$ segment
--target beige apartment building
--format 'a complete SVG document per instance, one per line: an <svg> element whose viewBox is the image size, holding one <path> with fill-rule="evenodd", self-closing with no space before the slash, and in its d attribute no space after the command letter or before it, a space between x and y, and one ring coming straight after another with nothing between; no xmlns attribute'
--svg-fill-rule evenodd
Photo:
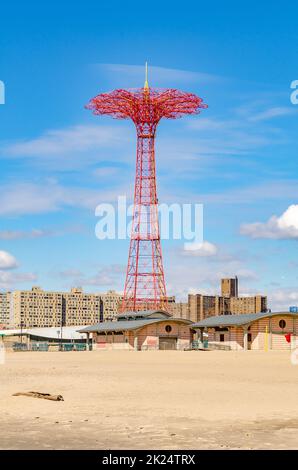
<svg viewBox="0 0 298 470"><path fill-rule="evenodd" d="M65 318L64 323L67 326L78 326L94 324L103 321L103 301L100 294L96 294L84 293L82 288L72 288L70 293L62 293L63 309L63 314Z"/></svg>
<svg viewBox="0 0 298 470"><path fill-rule="evenodd" d="M110 321L115 320L116 317L119 312L119 311L123 297L122 295L113 290L109 290L107 293L101 294L101 296L103 304L103 319L106 321Z"/></svg>
<svg viewBox="0 0 298 470"><path fill-rule="evenodd" d="M0 293L0 326L4 326L5 327L9 326L11 322L10 319L11 315L10 311L11 301L11 292L4 292Z"/></svg>
<svg viewBox="0 0 298 470"><path fill-rule="evenodd" d="M72 288L70 292L59 292L45 291L38 287L34 287L29 291L15 291L12 295L12 306L13 318L12 322L15 327L31 328L38 327L54 327L67 326L82 326L97 323L103 320L103 302L100 294L94 294L84 293L82 288Z"/></svg>
<svg viewBox="0 0 298 470"><path fill-rule="evenodd" d="M72 288L70 292L61 292L45 291L36 286L29 290L22 290L14 291L11 295L11 302L7 294L1 294L0 301L0 324L6 325L10 322L12 326L28 328L41 327L60 327L62 322L62 326L81 326L93 324L106 320L114 320L118 312L123 297L115 291L109 291L106 293L85 293L81 287Z"/></svg>
<svg viewBox="0 0 298 470"><path fill-rule="evenodd" d="M26 328L39 327L59 327L63 321L63 300L62 293L43 291L40 287L34 286L31 291L19 290L13 292L12 296L13 326Z"/></svg>

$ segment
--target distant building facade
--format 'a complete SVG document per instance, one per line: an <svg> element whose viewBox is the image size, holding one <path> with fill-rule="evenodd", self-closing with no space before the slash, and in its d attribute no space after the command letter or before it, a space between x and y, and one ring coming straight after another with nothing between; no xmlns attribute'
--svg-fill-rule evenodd
<svg viewBox="0 0 298 470"><path fill-rule="evenodd" d="M222 297L238 297L238 280L237 276L234 278L225 278L221 279L221 293Z"/></svg>
<svg viewBox="0 0 298 470"><path fill-rule="evenodd" d="M43 291L40 287L34 286L30 291L24 290L18 290L13 292L12 297L12 306L13 316L12 320L13 326L18 327L30 328L35 327L59 327L63 321L63 300L62 293L56 292Z"/></svg>
<svg viewBox="0 0 298 470"><path fill-rule="evenodd" d="M228 313L233 314L259 313L263 312L267 312L267 296L257 295L250 297L233 297L229 299L228 306Z"/></svg>
<svg viewBox="0 0 298 470"><path fill-rule="evenodd" d="M70 293L62 293L63 309L64 322L65 326L86 325L97 323L103 321L104 317L103 300L101 294L88 293L84 293L82 288L72 288Z"/></svg>
<svg viewBox="0 0 298 470"><path fill-rule="evenodd" d="M59 292L45 291L38 287L34 287L30 290L14 291L12 295L12 303L11 307L13 315L11 320L12 326L27 328L38 328L66 326L87 325L103 321L103 302L100 294L94 294L84 293L82 288L72 288L70 292Z"/></svg>
<svg viewBox="0 0 298 470"><path fill-rule="evenodd" d="M189 319L188 310L188 303L178 302L173 301L168 303L168 307L167 310L173 317L185 319Z"/></svg>
<svg viewBox="0 0 298 470"><path fill-rule="evenodd" d="M238 292L238 277L233 278L226 278L221 280L221 295L189 294L187 303L176 304L177 307L173 306L170 312L171 314L174 309L175 316L191 320L193 322L198 322L204 319L212 316L240 314L257 313L267 312L267 297L260 295L243 297L239 297Z"/></svg>
<svg viewBox="0 0 298 470"><path fill-rule="evenodd" d="M11 292L3 292L1 293L0 294L0 326L2 326L6 327L10 325L11 321L11 314L10 310L11 306Z"/></svg>
<svg viewBox="0 0 298 470"><path fill-rule="evenodd" d="M45 291L36 286L29 290L20 290L0 293L0 325L6 326L30 328L47 328L51 327L91 325L104 321L115 321L120 310L123 296L114 290L103 293L85 293L81 287L72 288L70 292L61 292ZM245 297L238 297L238 279L221 279L221 295L188 294L188 302L175 302L175 296L167 298L167 310L172 317L179 318L196 322L212 316L267 312L267 297L260 295ZM148 304L147 310L151 308Z"/></svg>
<svg viewBox="0 0 298 470"><path fill-rule="evenodd" d="M101 296L103 303L103 319L106 321L110 321L114 320L119 312L123 297L122 295L113 290L109 290L107 293L101 294Z"/></svg>

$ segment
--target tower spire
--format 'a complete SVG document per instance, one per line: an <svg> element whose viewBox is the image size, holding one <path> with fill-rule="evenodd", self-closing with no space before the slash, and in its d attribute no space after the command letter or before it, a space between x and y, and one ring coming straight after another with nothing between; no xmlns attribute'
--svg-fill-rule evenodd
<svg viewBox="0 0 298 470"><path fill-rule="evenodd" d="M145 67L145 78L144 89L149 89L148 78L148 64L146 60Z"/></svg>

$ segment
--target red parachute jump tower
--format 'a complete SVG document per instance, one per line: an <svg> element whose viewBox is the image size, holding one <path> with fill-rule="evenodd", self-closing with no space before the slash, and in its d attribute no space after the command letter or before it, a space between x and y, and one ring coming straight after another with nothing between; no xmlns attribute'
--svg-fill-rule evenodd
<svg viewBox="0 0 298 470"><path fill-rule="evenodd" d="M158 218L158 202L156 186L155 155L154 149L156 129L161 118L174 119L189 114L198 114L201 108L207 107L199 96L174 89L159 90L150 88L148 84L146 63L146 80L143 88L130 90L118 89L108 93L102 93L93 98L86 107L92 110L95 115L109 115L117 119L130 119L135 123L137 134L137 149L133 215L131 236L124 294L121 311L138 311L146 309L167 309L167 298L161 248Z"/></svg>

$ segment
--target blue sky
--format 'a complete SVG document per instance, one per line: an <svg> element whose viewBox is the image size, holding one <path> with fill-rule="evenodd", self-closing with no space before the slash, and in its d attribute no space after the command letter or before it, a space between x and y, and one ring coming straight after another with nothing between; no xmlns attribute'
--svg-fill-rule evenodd
<svg viewBox="0 0 298 470"><path fill-rule="evenodd" d="M290 83L298 78L297 19L298 7L291 2L275 2L269 6L252 1L246 7L235 2L189 2L184 6L174 2L109 2L87 1L70 5L66 1L44 3L28 1L7 3L1 6L0 51L0 79L6 84L6 104L0 106L0 148L1 170L0 203L0 289L30 288L35 283L46 289L65 290L74 285L82 285L88 291L105 291L110 288L122 290L129 241L98 241L94 234L96 222L95 207L99 202L113 202L118 195L132 196L134 179L135 135L132 123L94 116L83 107L95 94L116 88L142 86L144 78L143 64L148 59L150 86L179 88L197 93L209 106L201 115L160 123L157 139L157 164L159 199L164 202L204 203L204 239L209 244L191 253L184 251L182 241L163 241L165 272L169 292L184 300L188 292L217 292L221 276L239 274L241 293L267 293L272 308L285 308L298 302L298 262L296 257L298 236L297 165L297 137L298 107L290 102Z"/></svg>

